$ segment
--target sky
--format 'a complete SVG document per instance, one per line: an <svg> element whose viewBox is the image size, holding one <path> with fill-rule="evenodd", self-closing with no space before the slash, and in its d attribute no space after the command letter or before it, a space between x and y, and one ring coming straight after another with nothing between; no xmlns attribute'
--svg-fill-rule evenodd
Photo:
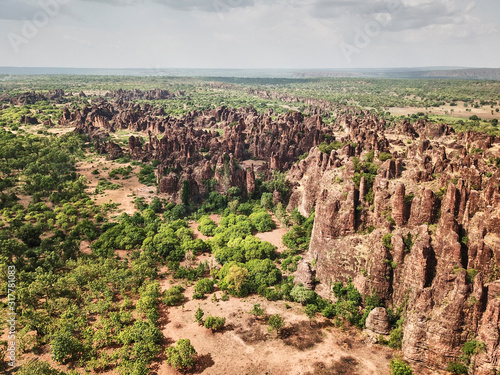
<svg viewBox="0 0 500 375"><path fill-rule="evenodd" d="M500 67L500 0L494 0L306 0L31 0L0 0L0 66L29 67L140 68L296 69L421 67L425 66Z"/></svg>

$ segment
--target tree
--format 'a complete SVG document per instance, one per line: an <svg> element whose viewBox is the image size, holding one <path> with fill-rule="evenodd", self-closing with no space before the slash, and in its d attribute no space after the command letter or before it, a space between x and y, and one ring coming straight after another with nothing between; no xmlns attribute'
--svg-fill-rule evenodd
<svg viewBox="0 0 500 375"><path fill-rule="evenodd" d="M466 375L469 373L468 368L466 365L460 362L450 362L446 370L447 371L455 375Z"/></svg>
<svg viewBox="0 0 500 375"><path fill-rule="evenodd" d="M214 289L214 284L213 280L206 278L197 281L194 288L194 291L199 294L212 293Z"/></svg>
<svg viewBox="0 0 500 375"><path fill-rule="evenodd" d="M248 277L249 273L247 269L234 264L229 270L227 275L224 280L229 286L232 286L237 293L240 292L241 288L245 283Z"/></svg>
<svg viewBox="0 0 500 375"><path fill-rule="evenodd" d="M195 314L195 318L196 322L197 322L201 325L203 325L203 319L204 313L203 311L199 306Z"/></svg>
<svg viewBox="0 0 500 375"><path fill-rule="evenodd" d="M191 192L191 185L189 181L185 180L184 180L182 185L181 194L181 200L183 205L188 206L190 202Z"/></svg>
<svg viewBox="0 0 500 375"><path fill-rule="evenodd" d="M40 229L34 226L30 222L21 226L18 231L17 236L20 239L29 247L35 247L40 246L41 241L40 236L41 232Z"/></svg>
<svg viewBox="0 0 500 375"><path fill-rule="evenodd" d="M413 375L413 372L410 366L407 364L401 359L396 357L396 358L391 359L389 366L391 370L391 375Z"/></svg>
<svg viewBox="0 0 500 375"><path fill-rule="evenodd" d="M285 325L286 324L284 320L281 315L277 314L276 314L269 316L268 324L268 328L271 332L271 330L276 330L277 335L278 335L280 331Z"/></svg>
<svg viewBox="0 0 500 375"><path fill-rule="evenodd" d="M51 342L51 346L52 358L56 361L60 363L64 363L72 360L78 357L79 353L81 353L83 349L82 343L75 337L74 333L70 330L66 328L62 328L54 334L53 340Z"/></svg>
<svg viewBox="0 0 500 375"><path fill-rule="evenodd" d="M271 193L263 193L261 197L261 206L266 209L270 210L274 207L273 200L273 194Z"/></svg>
<svg viewBox="0 0 500 375"><path fill-rule="evenodd" d="M177 285L173 286L169 289L164 291L163 293L162 300L167 306L173 306L178 304L184 301L183 289L180 285Z"/></svg>
<svg viewBox="0 0 500 375"><path fill-rule="evenodd" d="M170 346L166 351L166 362L175 369L188 369L193 367L197 356L197 353L195 349L191 344L189 339L181 339L177 341L176 346Z"/></svg>
<svg viewBox="0 0 500 375"><path fill-rule="evenodd" d="M302 303L300 304L305 305L308 303L312 302L315 298L316 295L314 291L308 289L301 284L300 283L295 285L290 293L291 297L297 302Z"/></svg>
<svg viewBox="0 0 500 375"><path fill-rule="evenodd" d="M308 304L305 308L304 311L310 320L310 327L312 327L312 321L315 317L318 311L318 309L316 305L312 304Z"/></svg>
<svg viewBox="0 0 500 375"><path fill-rule="evenodd" d="M258 232L267 232L272 230L276 228L276 226L272 218L267 212L263 211L259 211L259 212L252 213L249 218L251 220Z"/></svg>

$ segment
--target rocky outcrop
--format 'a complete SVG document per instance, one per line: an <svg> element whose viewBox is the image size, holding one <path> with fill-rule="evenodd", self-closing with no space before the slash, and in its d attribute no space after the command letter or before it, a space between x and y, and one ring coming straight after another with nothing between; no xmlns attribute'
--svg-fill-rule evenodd
<svg viewBox="0 0 500 375"><path fill-rule="evenodd" d="M377 307L372 310L369 314L366 320L366 328L371 331L378 334L386 335L390 333L390 328L389 317L385 308L381 307Z"/></svg>
<svg viewBox="0 0 500 375"><path fill-rule="evenodd" d="M304 261L300 261L294 274L294 283L297 284L301 284L305 287L309 289L313 289L314 285L313 277L313 273L308 262Z"/></svg>
<svg viewBox="0 0 500 375"><path fill-rule="evenodd" d="M498 147L499 140L494 137L469 132L456 135L447 125L422 122L398 124L393 130L383 128L378 121L357 120L346 117L341 120L345 135L341 142L357 144L353 154L350 148L333 151L328 155L313 148L307 158L292 167L288 175L289 182L294 186L288 209L298 208L304 216L315 210L315 221L308 256L317 259L315 277L321 282L315 289L325 298L331 298L331 283L351 279L360 292L367 294L375 292L388 308L405 307L402 353L420 374L430 374L436 369L446 370L449 362L458 360L463 344L475 337L485 343L485 350L474 358L475 374L488 374L500 364L499 314L500 244L500 172L495 164L486 162ZM375 151L374 163L379 166L376 174L361 166L370 149ZM395 135L412 139L404 154L394 150L402 145L396 141L387 142L386 136L392 139ZM392 153L393 158L381 163L375 158L382 151ZM367 323L371 330L385 334L371 317ZM482 149L482 153L466 153L473 147ZM367 129L358 129L361 121L367 125ZM352 162L355 156L361 162Z"/></svg>
<svg viewBox="0 0 500 375"><path fill-rule="evenodd" d="M202 112L194 111L179 119L170 117L160 108L156 108L149 104L138 105L127 100L142 98L159 99L171 97L170 93L160 90L145 92L134 90L109 93L108 98L117 98L114 102L101 100L72 112L66 106L58 123L65 125L74 125L77 132L89 135L96 143L100 152L109 154L112 159L122 154L116 144L107 143L103 135L122 129L146 133L146 140L134 135L129 138L128 152L132 159L144 162L155 160L160 162L157 175L160 192L180 196L173 189L180 189L179 183L174 184L171 176L162 182L163 178L172 173L176 174L178 182L184 177L189 178L195 202L209 191L208 187L215 180L215 190L224 193L234 185L251 196L256 190L255 171L242 162L256 159L262 162L259 172L268 177L274 171L284 171L290 168L300 157L322 142L327 137L334 140L332 129L326 127L320 116L306 117L298 112L290 112L273 118L270 114L260 114L253 108L230 109L223 107ZM276 193L273 200L278 203L282 198Z"/></svg>

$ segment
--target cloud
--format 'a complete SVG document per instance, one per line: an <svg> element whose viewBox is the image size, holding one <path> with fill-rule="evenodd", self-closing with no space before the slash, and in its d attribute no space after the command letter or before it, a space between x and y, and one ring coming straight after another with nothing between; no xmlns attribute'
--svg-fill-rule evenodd
<svg viewBox="0 0 500 375"><path fill-rule="evenodd" d="M147 3L155 3L164 5L169 8L176 10L183 11L221 12L226 12L238 8L242 8L252 6L255 4L254 0L83 0L81 1L104 3L111 5L122 6L130 6L139 5Z"/></svg>
<svg viewBox="0 0 500 375"><path fill-rule="evenodd" d="M18 0L0 0L0 7L1 11L0 14L0 19L5 20L20 20L32 17L35 12L39 10L39 8L27 2Z"/></svg>
<svg viewBox="0 0 500 375"><path fill-rule="evenodd" d="M310 16L325 22L330 22L333 30L345 36L365 27L370 23L377 21L384 32L399 33L405 31L413 31L412 39L422 36L428 37L430 30L441 40L445 37L453 38L470 37L476 35L484 35L496 32L495 25L484 22L475 13L476 3L469 0L313 0L309 9Z"/></svg>
<svg viewBox="0 0 500 375"><path fill-rule="evenodd" d="M254 0L154 0L156 3L163 4L169 7L177 10L186 11L193 11L216 12L223 12L230 11L231 9L248 7L255 5Z"/></svg>

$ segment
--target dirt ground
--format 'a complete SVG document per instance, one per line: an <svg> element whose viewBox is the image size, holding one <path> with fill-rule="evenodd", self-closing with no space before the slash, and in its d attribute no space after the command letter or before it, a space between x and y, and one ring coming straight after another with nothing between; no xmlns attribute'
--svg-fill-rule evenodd
<svg viewBox="0 0 500 375"><path fill-rule="evenodd" d="M283 245L282 240L283 235L285 235L287 231L285 227L283 227L279 221L273 215L273 219L276 224L276 229L269 232L261 233L257 233L255 236L263 241L269 242L277 247L277 252L280 253L286 250L286 246Z"/></svg>
<svg viewBox="0 0 500 375"><path fill-rule="evenodd" d="M462 103L455 106L451 106L447 105L439 107L420 108L416 107L394 108L389 108L388 111L393 115L398 115L398 116L411 114L415 114L420 112L433 114L438 115L445 115L453 117L466 119L473 115L476 115L482 119L488 120L495 119L500 119L500 113L497 113L493 108L494 114L490 114L492 109L488 106L479 108L470 108L472 107L465 108ZM466 109L470 109L470 111L466 111Z"/></svg>
<svg viewBox="0 0 500 375"><path fill-rule="evenodd" d="M185 292L187 299L183 306L167 308L161 311L162 317L162 331L167 340L166 344L170 345L183 338L188 338L199 354L195 369L189 373L212 375L232 374L251 375L258 374L291 375L321 374L380 375L389 374L388 364L394 353L389 348L377 345L367 345L361 332L353 330L346 331L333 327L329 321L320 317L310 325L299 304L289 303L288 310L285 302L270 302L258 296L240 299L230 297L229 301L212 302L212 295L207 295L206 300L192 300L193 287L188 287ZM267 315L279 313L283 316L287 324L279 336L274 332L268 332L265 319L255 319L248 313L257 302L266 308ZM209 315L226 317L226 328L221 332L213 333L194 321L194 314L199 306L205 313L205 317ZM169 375L180 374L165 363L163 359L153 367L153 373L160 375ZM222 295L220 291L215 293L219 299Z"/></svg>
<svg viewBox="0 0 500 375"><path fill-rule="evenodd" d="M137 175L139 171L139 166L132 166L133 170L130 177L126 179L121 178L117 179L112 179L108 177L108 173L115 168L122 167L126 168L131 163L117 163L113 161L106 160L106 157L96 157L91 161L77 162L77 172L86 178L89 186L87 192L95 200L96 204L110 203L119 203L118 212L124 212L131 215L135 212L134 201L135 197L144 197L148 202L155 196L161 197L161 194L157 194L154 186L149 187L139 182ZM114 184L118 184L122 186L115 190L105 190L103 194L93 195L101 176ZM101 173L97 175L92 174L93 169L98 169ZM109 168L106 170L102 169Z"/></svg>

